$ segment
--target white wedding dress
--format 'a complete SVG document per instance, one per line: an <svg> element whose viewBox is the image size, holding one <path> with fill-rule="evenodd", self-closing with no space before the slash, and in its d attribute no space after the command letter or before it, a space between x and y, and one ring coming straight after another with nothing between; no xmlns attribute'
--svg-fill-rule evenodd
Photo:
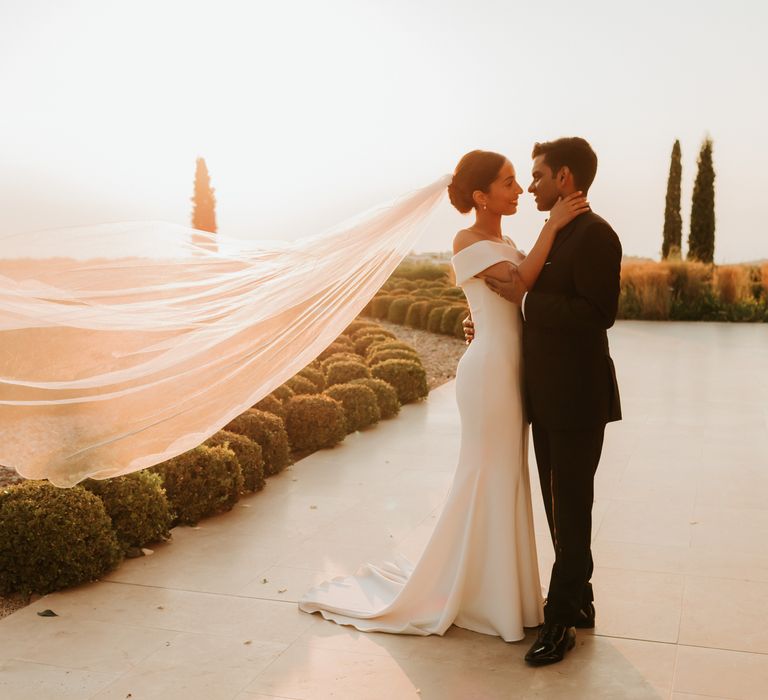
<svg viewBox="0 0 768 700"><path fill-rule="evenodd" d="M543 621L542 597L534 535L528 467L528 429L523 410L521 350L522 321L519 308L491 292L476 274L500 261L520 262L521 254L509 243L479 241L458 252L452 259L457 284L465 290L475 325L475 338L458 364L456 383L457 401L461 419L461 447L454 480L433 533L415 566L399 554L396 562L362 565L354 576L335 578L310 589L299 602L300 609L310 613L318 611L327 619L365 631L421 635L444 634L452 624L476 632L498 636L509 642L524 638L524 627L535 627Z"/></svg>

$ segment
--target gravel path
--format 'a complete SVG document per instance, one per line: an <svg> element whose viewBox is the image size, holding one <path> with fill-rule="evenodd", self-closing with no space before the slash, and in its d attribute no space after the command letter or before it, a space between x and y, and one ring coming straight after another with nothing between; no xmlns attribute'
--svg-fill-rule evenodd
<svg viewBox="0 0 768 700"><path fill-rule="evenodd" d="M419 353L426 369L428 386L431 390L454 378L458 362L466 349L465 343L458 339L421 330L413 329L397 324L376 320L381 325L394 333L401 340L413 346ZM28 603L18 597L8 598L0 597L0 618L5 617ZM14 471L0 466L0 488L23 480Z"/></svg>

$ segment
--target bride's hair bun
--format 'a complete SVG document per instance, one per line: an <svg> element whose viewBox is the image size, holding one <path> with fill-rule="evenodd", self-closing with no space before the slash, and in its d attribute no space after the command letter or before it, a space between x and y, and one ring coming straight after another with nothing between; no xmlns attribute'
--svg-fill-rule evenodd
<svg viewBox="0 0 768 700"><path fill-rule="evenodd" d="M506 159L503 155L491 151L474 150L464 155L459 162L454 172L453 178L447 189L451 204L461 213L467 213L475 207L473 193L478 190L487 192L491 184L497 177Z"/></svg>

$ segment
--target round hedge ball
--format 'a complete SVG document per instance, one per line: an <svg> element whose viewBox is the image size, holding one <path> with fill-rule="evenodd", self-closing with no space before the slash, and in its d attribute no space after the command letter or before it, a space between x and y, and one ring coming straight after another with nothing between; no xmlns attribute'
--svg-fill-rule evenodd
<svg viewBox="0 0 768 700"><path fill-rule="evenodd" d="M337 362L328 367L326 375L326 381L327 387L347 383L354 379L363 378L370 378L371 374L369 369L366 365L356 362Z"/></svg>
<svg viewBox="0 0 768 700"><path fill-rule="evenodd" d="M381 379L392 385L397 392L399 401L403 404L418 400L428 395L428 390L425 370L419 363L408 360L391 359L378 364L372 368L372 374L374 378Z"/></svg>
<svg viewBox="0 0 768 700"><path fill-rule="evenodd" d="M123 552L149 544L169 537L172 518L169 509L169 504L159 475L145 470L104 480L89 479L83 482L82 486L99 497L103 502Z"/></svg>
<svg viewBox="0 0 768 700"><path fill-rule="evenodd" d="M222 429L244 435L260 445L263 453L265 476L270 476L280 472L291 463L289 443L284 423L282 419L272 414L255 409L250 409L237 417Z"/></svg>
<svg viewBox="0 0 768 700"><path fill-rule="evenodd" d="M356 379L349 383L354 384L359 384L367 387L373 391L376 397L381 419L387 419L396 416L400 410L400 404L396 390L390 384L383 380L370 378L372 379Z"/></svg>
<svg viewBox="0 0 768 700"><path fill-rule="evenodd" d="M369 426L379 421L381 416L376 395L373 390L366 386L347 383L329 387L324 393L342 404L345 412L346 422L346 432L351 433Z"/></svg>
<svg viewBox="0 0 768 700"><path fill-rule="evenodd" d="M319 449L332 447L343 440L346 434L346 421L344 408L340 402L325 394L320 394L309 396L296 396L288 402L287 409L286 428L291 446L296 452L315 451Z"/></svg>
<svg viewBox="0 0 768 700"><path fill-rule="evenodd" d="M67 489L60 489L45 481L27 481L0 490L0 594L44 594L100 578L117 564L121 557L121 549L103 502L99 497L79 486Z"/></svg>
<svg viewBox="0 0 768 700"><path fill-rule="evenodd" d="M244 435L224 430L220 430L207 440L204 444L210 447L222 445L230 448L234 453L241 467L243 478L243 490L248 491L258 491L264 488L265 484L263 451L259 444Z"/></svg>

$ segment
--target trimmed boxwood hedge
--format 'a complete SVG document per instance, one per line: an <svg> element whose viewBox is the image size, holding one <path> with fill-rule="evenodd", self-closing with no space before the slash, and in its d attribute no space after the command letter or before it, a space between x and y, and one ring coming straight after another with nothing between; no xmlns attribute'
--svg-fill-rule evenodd
<svg viewBox="0 0 768 700"><path fill-rule="evenodd" d="M285 383L294 393L294 395L298 395L315 394L320 392L315 383L309 379L300 375L296 375L290 379Z"/></svg>
<svg viewBox="0 0 768 700"><path fill-rule="evenodd" d="M393 386L384 380L371 378L373 379L361 379L353 380L350 384L359 384L369 388L375 393L376 397L381 419L387 419L396 416L400 410L400 404L397 393Z"/></svg>
<svg viewBox="0 0 768 700"><path fill-rule="evenodd" d="M369 369L366 365L359 362L348 362L344 361L335 363L330 365L327 370L326 379L327 387L329 388L335 385L347 383L354 379L365 378L370 378L371 374Z"/></svg>
<svg viewBox="0 0 768 700"><path fill-rule="evenodd" d="M43 594L97 579L113 568L121 560L121 548L102 500L94 494L79 486L68 489L60 489L45 481L26 481L0 491L0 594Z"/></svg>
<svg viewBox="0 0 768 700"><path fill-rule="evenodd" d="M281 401L273 394L269 394L254 405L253 408L259 410L271 413L284 419L285 415L285 409L282 401Z"/></svg>
<svg viewBox="0 0 768 700"><path fill-rule="evenodd" d="M232 449L222 446L209 447L202 445L151 468L162 477L164 488L174 516L174 524L195 524L200 520L210 515L230 510L239 499L243 488L243 477L241 467Z"/></svg>
<svg viewBox="0 0 768 700"><path fill-rule="evenodd" d="M381 416L376 395L373 390L364 385L347 383L329 387L324 393L342 404L346 419L346 432L351 433L369 426L379 421Z"/></svg>
<svg viewBox="0 0 768 700"><path fill-rule="evenodd" d="M234 453L240 465L243 477L243 490L248 491L258 491L264 488L265 484L263 451L260 445L244 435L224 430L220 430L203 443L210 447L221 445L229 447Z"/></svg>
<svg viewBox="0 0 768 700"><path fill-rule="evenodd" d="M392 323L402 324L404 323L410 308L413 303L415 303L415 298L410 296L399 296L390 304L387 315L387 320Z"/></svg>
<svg viewBox="0 0 768 700"><path fill-rule="evenodd" d="M314 451L323 448L331 447L343 440L346 433L346 421L345 412L342 404L326 394L320 394L311 396L296 396L288 402L287 409L286 428L292 449L299 452Z"/></svg>
<svg viewBox="0 0 768 700"><path fill-rule="evenodd" d="M395 359L410 360L416 362L421 365L421 359L415 352L407 350L383 350L373 354L368 360L369 365L373 367L381 362L388 360Z"/></svg>
<svg viewBox="0 0 768 700"><path fill-rule="evenodd" d="M265 476L270 476L280 472L291 463L290 451L288 437L283 420L275 415L255 409L251 409L237 417L222 429L244 435L260 445L262 450Z"/></svg>
<svg viewBox="0 0 768 700"><path fill-rule="evenodd" d="M397 392L399 401L403 404L418 400L428 395L428 390L425 369L419 364L409 360L390 359L378 364L372 368L372 374L374 378L381 379L392 385Z"/></svg>
<svg viewBox="0 0 768 700"><path fill-rule="evenodd" d="M169 537L172 518L160 475L144 470L127 475L103 480L88 479L81 483L83 487L100 498L112 522L112 526L123 553Z"/></svg>

